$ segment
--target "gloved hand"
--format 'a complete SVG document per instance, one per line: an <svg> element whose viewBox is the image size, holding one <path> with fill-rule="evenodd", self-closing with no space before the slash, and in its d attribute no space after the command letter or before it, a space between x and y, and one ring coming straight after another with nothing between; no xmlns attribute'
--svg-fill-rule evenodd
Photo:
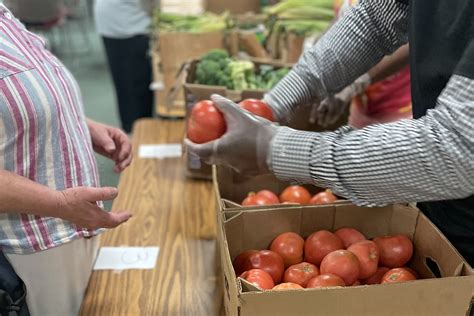
<svg viewBox="0 0 474 316"><path fill-rule="evenodd" d="M190 155L196 155L202 159L205 163L229 166L238 172L253 175L267 173L269 172L268 162L271 145L272 140L281 127L267 120L252 114L242 109L235 103L218 95L213 95L211 98L219 109L223 114L227 125L227 131L222 137L216 140L202 144L196 144L186 138L185 145Z"/></svg>
<svg viewBox="0 0 474 316"><path fill-rule="evenodd" d="M328 126L335 123L345 111L350 104L353 98L363 93L372 81L370 75L366 73L360 77L351 84L338 93L333 96L329 96L320 103L318 104L314 104L310 115L310 123L317 123L322 126Z"/></svg>

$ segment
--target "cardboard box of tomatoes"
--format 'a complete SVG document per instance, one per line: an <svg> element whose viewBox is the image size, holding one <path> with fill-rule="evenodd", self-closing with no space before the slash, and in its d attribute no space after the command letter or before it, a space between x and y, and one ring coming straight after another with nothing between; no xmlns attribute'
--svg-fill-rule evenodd
<svg viewBox="0 0 474 316"><path fill-rule="evenodd" d="M218 212L218 240L223 277L225 313L229 315L467 315L474 287L474 276L471 268L438 229L416 208L400 205L375 208L367 208L346 204L335 204L326 206L279 208Z"/></svg>
<svg viewBox="0 0 474 316"><path fill-rule="evenodd" d="M272 175L249 176L237 173L230 168L222 166L213 166L213 183L220 211L245 210L250 210L258 208L267 208L270 206L273 208L288 207L288 204L303 205L336 204L346 204L350 202L336 196L327 190L310 185L295 185L288 182L282 182Z"/></svg>

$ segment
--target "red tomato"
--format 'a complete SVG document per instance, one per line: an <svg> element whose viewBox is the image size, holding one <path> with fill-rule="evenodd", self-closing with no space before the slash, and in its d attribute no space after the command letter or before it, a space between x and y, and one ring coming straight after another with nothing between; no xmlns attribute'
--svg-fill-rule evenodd
<svg viewBox="0 0 474 316"><path fill-rule="evenodd" d="M294 185L286 188L280 195L280 200L282 203L287 202L301 204L303 205L308 204L311 198L311 195L307 189L301 186Z"/></svg>
<svg viewBox="0 0 474 316"><path fill-rule="evenodd" d="M331 287L339 286L344 287L345 285L343 279L336 275L328 273L329 274L322 274L310 280L307 285L306 288L312 288Z"/></svg>
<svg viewBox="0 0 474 316"><path fill-rule="evenodd" d="M271 244L270 250L275 252L281 256L284 262L285 268L303 261L303 256L304 240L301 236L296 233L292 232L287 232L281 234L274 239Z"/></svg>
<svg viewBox="0 0 474 316"><path fill-rule="evenodd" d="M376 243L379 248L380 252L380 265L385 266L390 268L403 267L411 258L413 254L413 243L407 236L403 235L398 235L394 236L386 236L374 238L374 242Z"/></svg>
<svg viewBox="0 0 474 316"><path fill-rule="evenodd" d="M285 271L283 279L284 282L290 282L298 284L302 286L302 287L306 287L307 284L310 280L319 275L319 269L315 265L305 262L300 263L291 266Z"/></svg>
<svg viewBox="0 0 474 316"><path fill-rule="evenodd" d="M366 237L361 233L357 230L353 228L349 228L345 227L337 230L335 233L343 242L344 246L346 249L353 244L360 241L366 240Z"/></svg>
<svg viewBox="0 0 474 316"><path fill-rule="evenodd" d="M272 251L268 250L261 250L256 253L250 254L247 259L242 266L244 271L252 269L260 269L264 270L269 273L272 277L275 284L280 283L284 272L284 264L283 260L280 255Z"/></svg>
<svg viewBox="0 0 474 316"><path fill-rule="evenodd" d="M271 200L264 196L261 196L252 192L248 194L248 195L242 202L242 206L251 206L266 205L270 205L274 204Z"/></svg>
<svg viewBox="0 0 474 316"><path fill-rule="evenodd" d="M374 274L370 277L364 280L363 279L363 284L371 285L376 284L380 284L385 273L389 271L390 269L386 267L379 267L376 272L375 274Z"/></svg>
<svg viewBox="0 0 474 316"><path fill-rule="evenodd" d="M343 249L343 244L340 238L334 234L326 230L321 230L310 235L306 240L304 247L305 261L317 265L319 265L325 256L331 252L336 250Z"/></svg>
<svg viewBox="0 0 474 316"><path fill-rule="evenodd" d="M404 268L394 268L385 273L385 274L382 279L381 284L390 283L399 283L414 280L416 280L416 277L410 272Z"/></svg>
<svg viewBox="0 0 474 316"><path fill-rule="evenodd" d="M250 256L254 254L258 253L258 250L248 250L241 253L236 257L235 258L233 262L233 266L237 276L241 274L247 270L249 269L244 268L244 266L249 259Z"/></svg>
<svg viewBox="0 0 474 316"><path fill-rule="evenodd" d="M351 245L347 250L355 254L359 261L359 265L360 269L359 274L359 279L365 279L370 277L376 273L378 267L379 259L379 250L375 242L368 240L364 240Z"/></svg>
<svg viewBox="0 0 474 316"><path fill-rule="evenodd" d="M246 280L250 283L262 289L272 289L274 286L274 282L270 274L263 270L259 269L252 269L247 271L246 271L240 275L240 277Z"/></svg>
<svg viewBox="0 0 474 316"><path fill-rule="evenodd" d="M187 137L192 141L199 144L208 142L220 138L226 131L226 123L223 115L217 108L212 101L206 100L195 104L187 123Z"/></svg>
<svg viewBox="0 0 474 316"><path fill-rule="evenodd" d="M253 99L248 99L241 101L239 104L240 107L254 114L255 115L262 117L270 121L274 121L274 116L272 110L266 103L261 100Z"/></svg>
<svg viewBox="0 0 474 316"><path fill-rule="evenodd" d="M354 282L351 286L360 286L361 284L360 280L358 280Z"/></svg>
<svg viewBox="0 0 474 316"><path fill-rule="evenodd" d="M331 190L328 189L328 190L321 192L313 196L310 201L309 204L317 205L334 203L338 198L333 194Z"/></svg>
<svg viewBox="0 0 474 316"><path fill-rule="evenodd" d="M274 286L272 290L279 291L292 290L299 289L303 289L303 287L298 284L293 283L289 282L285 283L282 283L278 285Z"/></svg>
<svg viewBox="0 0 474 316"><path fill-rule="evenodd" d="M416 279L419 279L420 278L418 272L417 273L414 269L404 266L405 267L401 267L405 269L415 276Z"/></svg>
<svg viewBox="0 0 474 316"><path fill-rule="evenodd" d="M330 253L323 259L321 263L320 270L322 274L329 273L335 274L343 279L346 285L352 285L358 278L360 269L358 260L356 256L351 252L347 250L337 250Z"/></svg>
<svg viewBox="0 0 474 316"><path fill-rule="evenodd" d="M279 204L280 202L280 201L277 195L271 191L267 190L262 190L257 193L258 196L263 196L270 200L272 203L273 204Z"/></svg>

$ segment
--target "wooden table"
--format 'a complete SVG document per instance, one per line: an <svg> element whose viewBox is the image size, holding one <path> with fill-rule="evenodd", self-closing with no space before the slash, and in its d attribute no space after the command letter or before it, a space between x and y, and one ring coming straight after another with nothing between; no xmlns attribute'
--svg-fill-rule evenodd
<svg viewBox="0 0 474 316"><path fill-rule="evenodd" d="M181 143L184 130L184 122L147 119L138 122L135 126L133 135L134 151L134 161L121 177L119 185L119 195L112 206L114 210L126 209L133 211L133 217L125 224L102 235L101 246L159 246L160 252L156 267L152 270L100 271L93 272L82 306L81 315L119 316L124 315L218 315L221 307L221 291L218 271L215 235L216 227L215 213L216 207L211 182L192 180L185 177L185 162L180 157L162 160L154 159L139 159L137 152L140 144Z"/></svg>

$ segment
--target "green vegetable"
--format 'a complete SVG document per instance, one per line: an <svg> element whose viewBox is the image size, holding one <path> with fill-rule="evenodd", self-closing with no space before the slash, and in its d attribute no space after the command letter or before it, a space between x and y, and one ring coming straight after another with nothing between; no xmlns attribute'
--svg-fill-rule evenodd
<svg viewBox="0 0 474 316"><path fill-rule="evenodd" d="M169 32L206 32L221 31L230 27L229 13L225 13L218 15L207 12L201 15L181 15L164 13L157 9L154 14L154 27L160 31Z"/></svg>
<svg viewBox="0 0 474 316"><path fill-rule="evenodd" d="M224 86L229 89L234 90L259 89L270 89L289 72L289 68L283 68L275 70L273 66L267 65L261 65L256 73L255 65L250 61L235 60L230 58L226 52L222 50L212 50L201 58L196 70L196 83L207 85Z"/></svg>

